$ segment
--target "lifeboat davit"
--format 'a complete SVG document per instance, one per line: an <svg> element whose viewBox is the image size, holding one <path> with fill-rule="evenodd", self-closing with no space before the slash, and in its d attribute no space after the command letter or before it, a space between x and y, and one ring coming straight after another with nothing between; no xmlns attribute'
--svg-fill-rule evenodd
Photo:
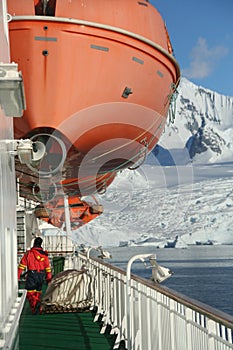
<svg viewBox="0 0 233 350"><path fill-rule="evenodd" d="M52 187L57 186L68 196L76 195L80 197L103 191L111 184L117 172L123 169L137 166L155 146L164 128L172 95L177 86L180 76L179 66L173 56L169 36L160 14L148 1L124 0L111 1L107 0L33 0L7 0L8 10L11 60L17 63L23 77L27 107L22 117L14 119L14 128L15 138L26 138L44 143L46 151L42 161L26 166L16 162L16 169L20 178L21 195L33 199L33 188L46 187L49 194ZM44 202L53 199L48 196L42 197Z"/></svg>

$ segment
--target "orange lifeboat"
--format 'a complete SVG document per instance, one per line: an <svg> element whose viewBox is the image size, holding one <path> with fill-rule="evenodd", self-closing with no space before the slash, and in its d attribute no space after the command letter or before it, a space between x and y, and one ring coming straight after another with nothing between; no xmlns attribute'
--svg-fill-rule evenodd
<svg viewBox="0 0 233 350"><path fill-rule="evenodd" d="M77 197L68 197L69 213L69 217L71 229L75 230L86 224L97 217L103 213L103 206L98 204L92 204L82 200ZM59 228L66 230L65 206L64 197L59 197L55 199L50 201L46 205L46 210L43 205L38 205L35 209L35 216Z"/></svg>
<svg viewBox="0 0 233 350"><path fill-rule="evenodd" d="M137 166L154 147L158 141L165 125L171 97L179 81L180 75L179 67L173 56L170 40L162 18L159 13L148 1L124 0L113 1L105 0L16 0L7 0L8 10L10 17L9 28L11 60L17 63L23 75L27 107L22 118L14 118L14 131L16 139L27 138L45 143L46 151L42 161L26 166L16 162L16 170L20 179L20 187L21 195L33 199L33 187L41 188L41 182L46 183L48 193L54 185L62 187L62 191L71 196L75 194L80 197L104 190L113 180L118 171L130 167Z"/></svg>

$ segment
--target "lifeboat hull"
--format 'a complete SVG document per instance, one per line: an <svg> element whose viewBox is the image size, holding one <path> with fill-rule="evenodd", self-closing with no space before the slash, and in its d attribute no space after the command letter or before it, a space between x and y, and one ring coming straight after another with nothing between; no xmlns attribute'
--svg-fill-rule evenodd
<svg viewBox="0 0 233 350"><path fill-rule="evenodd" d="M179 68L172 55L170 41L162 19L157 10L146 1L134 2L98 0L80 1L57 0L52 2L53 11L38 15L33 1L18 1L8 0L8 11L13 18L9 24L11 55L12 60L17 63L23 74L27 108L22 117L14 120L15 138L28 138L45 142L47 151L42 162L32 165L27 171L30 183L38 182L49 174L54 177L53 182L66 183L66 192L74 191L74 181L76 193L80 196L93 193L99 189L109 185L118 171L128 167L137 166L154 147L158 141L165 124L172 94L179 80ZM17 163L17 171L23 175L23 166Z"/></svg>

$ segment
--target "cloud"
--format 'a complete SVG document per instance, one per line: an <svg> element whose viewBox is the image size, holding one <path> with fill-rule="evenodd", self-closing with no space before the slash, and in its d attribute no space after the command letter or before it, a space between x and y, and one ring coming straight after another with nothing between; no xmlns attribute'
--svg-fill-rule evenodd
<svg viewBox="0 0 233 350"><path fill-rule="evenodd" d="M190 66L182 71L183 75L187 77L187 78L191 78L202 79L210 75L214 69L217 63L222 57L226 56L229 50L225 47L221 45L209 48L205 38L199 37L196 46L191 50L190 57Z"/></svg>

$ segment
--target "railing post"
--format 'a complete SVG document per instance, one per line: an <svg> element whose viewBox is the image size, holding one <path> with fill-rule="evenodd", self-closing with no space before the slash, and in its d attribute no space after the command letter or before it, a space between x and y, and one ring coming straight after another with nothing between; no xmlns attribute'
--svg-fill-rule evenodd
<svg viewBox="0 0 233 350"><path fill-rule="evenodd" d="M193 310L187 307L186 310L186 322L187 338L187 347L188 349L192 349L192 341L193 343L192 334L192 329L193 325L192 327L193 315Z"/></svg>
<svg viewBox="0 0 233 350"><path fill-rule="evenodd" d="M214 349L214 338L217 334L216 329L216 322L210 319L208 319L207 322L208 339L208 348L210 349Z"/></svg>
<svg viewBox="0 0 233 350"><path fill-rule="evenodd" d="M158 325L157 323L158 331L158 350L163 350L163 346L162 333L163 329L162 328L163 321L162 323L162 295L159 291L157 294L157 317Z"/></svg>
<svg viewBox="0 0 233 350"><path fill-rule="evenodd" d="M72 235L71 234L71 230L70 213L69 204L68 200L68 196L64 195L64 207L65 215L66 231L66 250L69 250L67 249L68 247L68 236Z"/></svg>
<svg viewBox="0 0 233 350"><path fill-rule="evenodd" d="M176 304L174 300L172 299L170 299L170 319L171 335L171 340L172 338L171 346L171 350L177 350L175 343L176 344L175 340L177 335L176 336L175 327L175 306Z"/></svg>

